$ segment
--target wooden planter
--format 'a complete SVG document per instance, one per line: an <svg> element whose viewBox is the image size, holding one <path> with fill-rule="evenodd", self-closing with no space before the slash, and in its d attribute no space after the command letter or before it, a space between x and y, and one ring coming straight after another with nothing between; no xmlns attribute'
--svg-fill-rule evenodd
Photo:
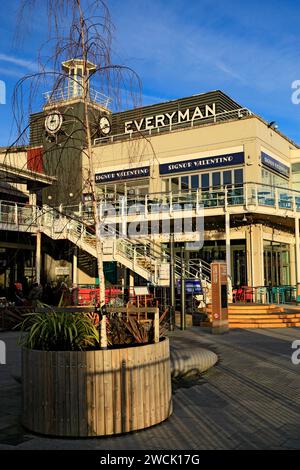
<svg viewBox="0 0 300 470"><path fill-rule="evenodd" d="M80 352L53 352L23 349L22 360L23 410L23 423L26 428L38 433L61 436L77 436L81 437L110 435L143 429L161 422L172 413L172 402L169 345L169 340L166 338L158 343L117 349Z"/></svg>

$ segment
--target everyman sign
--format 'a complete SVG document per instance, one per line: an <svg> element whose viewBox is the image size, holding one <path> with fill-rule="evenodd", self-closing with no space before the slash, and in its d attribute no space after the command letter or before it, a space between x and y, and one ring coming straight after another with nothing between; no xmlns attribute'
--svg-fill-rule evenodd
<svg viewBox="0 0 300 470"><path fill-rule="evenodd" d="M207 104L203 106L197 106L193 109L187 108L184 110L174 110L176 111L160 114L147 116L140 119L129 120L124 123L124 133L130 133L135 131L150 130L156 128L165 126L169 126L176 123L182 123L210 117L216 115L216 102L209 105Z"/></svg>

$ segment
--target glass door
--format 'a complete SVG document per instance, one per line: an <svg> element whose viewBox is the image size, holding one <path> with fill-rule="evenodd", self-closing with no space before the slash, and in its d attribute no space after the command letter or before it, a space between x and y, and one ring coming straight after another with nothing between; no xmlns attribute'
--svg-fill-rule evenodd
<svg viewBox="0 0 300 470"><path fill-rule="evenodd" d="M290 285L290 273L289 250L289 246L290 245L264 241L264 278L266 286L271 286Z"/></svg>
<svg viewBox="0 0 300 470"><path fill-rule="evenodd" d="M247 285L247 281L246 260L246 255L245 246L238 246L236 247L231 247L232 252L231 253L232 267L231 265L232 279L232 285L236 287L243 286Z"/></svg>

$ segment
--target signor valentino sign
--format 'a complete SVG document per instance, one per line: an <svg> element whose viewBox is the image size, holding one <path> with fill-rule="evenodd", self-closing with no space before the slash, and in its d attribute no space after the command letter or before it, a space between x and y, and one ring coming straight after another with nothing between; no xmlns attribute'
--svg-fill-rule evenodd
<svg viewBox="0 0 300 470"><path fill-rule="evenodd" d="M150 166L145 166L143 167L120 170L116 170L108 172L100 173L95 174L95 183L105 183L123 180L145 177L149 176L150 172Z"/></svg>
<svg viewBox="0 0 300 470"><path fill-rule="evenodd" d="M200 158L196 159L175 162L160 164L160 174L176 173L208 169L206 168L229 166L240 164L244 162L244 152L238 152L236 153L228 154L216 156Z"/></svg>
<svg viewBox="0 0 300 470"><path fill-rule="evenodd" d="M290 170L289 167L278 161L273 158L264 152L261 152L261 161L263 165L280 174L288 178Z"/></svg>
<svg viewBox="0 0 300 470"><path fill-rule="evenodd" d="M181 110L176 110L172 112L160 114L144 117L140 119L131 120L124 123L125 128L124 131L126 133L130 133L136 131L150 130L156 128L167 126L178 123L182 123L206 118L216 115L216 103L213 103L209 105L198 106L192 109L188 108Z"/></svg>

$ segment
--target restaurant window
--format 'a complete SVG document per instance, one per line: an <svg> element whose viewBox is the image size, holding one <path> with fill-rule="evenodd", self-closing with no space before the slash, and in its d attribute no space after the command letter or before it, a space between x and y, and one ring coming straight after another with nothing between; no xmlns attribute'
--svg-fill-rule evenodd
<svg viewBox="0 0 300 470"><path fill-rule="evenodd" d="M179 178L177 177L171 179L171 191L178 191L179 189Z"/></svg>
<svg viewBox="0 0 300 470"><path fill-rule="evenodd" d="M283 187L288 187L288 179L287 179L272 172L263 168L262 171L262 183L267 185Z"/></svg>
<svg viewBox="0 0 300 470"><path fill-rule="evenodd" d="M234 184L237 185L242 185L243 183L243 169L235 169L234 172Z"/></svg>
<svg viewBox="0 0 300 470"><path fill-rule="evenodd" d="M192 175L191 178L191 188L194 189L198 189L199 185L199 176L197 175Z"/></svg>
<svg viewBox="0 0 300 470"><path fill-rule="evenodd" d="M202 190L206 190L209 189L209 174L207 173L201 175L201 186Z"/></svg>
<svg viewBox="0 0 300 470"><path fill-rule="evenodd" d="M189 188L189 177L187 176L182 176L181 179L181 190L188 190Z"/></svg>
<svg viewBox="0 0 300 470"><path fill-rule="evenodd" d="M231 170L229 171L224 171L223 174L223 186L228 186L230 185L231 187L232 181L232 172Z"/></svg>
<svg viewBox="0 0 300 470"><path fill-rule="evenodd" d="M221 173L219 172L215 172L213 173L212 174L212 183L213 189L217 189L220 187L221 181L221 177L220 179Z"/></svg>

